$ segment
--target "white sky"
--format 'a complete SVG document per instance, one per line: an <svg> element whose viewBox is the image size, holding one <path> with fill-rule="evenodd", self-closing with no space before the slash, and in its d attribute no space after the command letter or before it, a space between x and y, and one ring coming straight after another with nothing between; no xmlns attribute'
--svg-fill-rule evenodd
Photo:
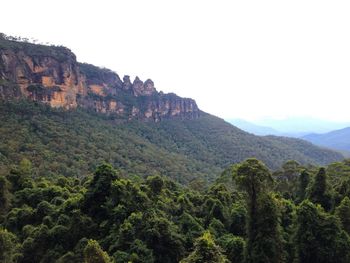
<svg viewBox="0 0 350 263"><path fill-rule="evenodd" d="M174 92L181 96L194 98L201 109L224 118L244 118L250 120L304 116L339 121L350 121L350 1L268 0L249 1L217 0L208 1L202 0L130 0L118 1L114 0L84 1L64 0L56 1L3 0L1 4L0 23L0 32L23 37L33 37L42 41L67 46L76 54L79 61L107 67L117 72L121 78L125 73L133 77L137 75L143 80L150 78L154 81L157 89L166 92Z"/></svg>

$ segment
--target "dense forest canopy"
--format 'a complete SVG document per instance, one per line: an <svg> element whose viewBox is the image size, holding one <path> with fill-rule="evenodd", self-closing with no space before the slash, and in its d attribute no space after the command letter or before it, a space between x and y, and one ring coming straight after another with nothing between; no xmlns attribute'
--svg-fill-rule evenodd
<svg viewBox="0 0 350 263"><path fill-rule="evenodd" d="M129 121L83 109L67 111L60 109L53 109L46 105L25 100L15 101L0 99L0 132L1 136L0 145L0 170L2 174L9 172L13 163L18 163L24 158L29 159L33 164L33 173L39 176L59 175L81 177L94 172L98 164L104 161L110 163L119 169L123 174L146 176L157 174L167 176L178 182L185 184L195 181L212 182L228 165L242 161L250 157L255 157L263 161L270 168L276 169L286 161L292 159L304 164L325 164L342 159L342 155L335 152L319 148L301 140L278 137L259 137L242 131L216 117L202 112L200 119L192 120L164 120L158 123L133 120Z"/></svg>
<svg viewBox="0 0 350 263"><path fill-rule="evenodd" d="M234 262L242 263L291 262L310 263L314 262L335 263L350 262L349 220L350 216L350 161L333 163L327 167L305 167L294 161L289 161L273 173L261 162L256 159L248 159L241 163L232 165L207 189L182 186L168 178L157 175L144 178L124 175L107 163L99 165L92 176L68 177L54 175L43 177L34 174L35 168L28 159L24 159L6 174L0 177L0 262L83 262L184 262Z"/></svg>

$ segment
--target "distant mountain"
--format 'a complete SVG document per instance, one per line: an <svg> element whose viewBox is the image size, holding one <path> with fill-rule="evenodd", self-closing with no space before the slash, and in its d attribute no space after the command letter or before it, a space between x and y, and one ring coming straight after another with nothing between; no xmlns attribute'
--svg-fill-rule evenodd
<svg viewBox="0 0 350 263"><path fill-rule="evenodd" d="M300 118L296 119L292 118L290 119L278 120L270 119L266 119L258 121L258 123L262 123L261 125L256 123L251 122L241 119L231 119L227 121L243 130L253 134L261 136L270 135L282 136L287 137L300 138L312 132L322 130L326 130L328 125L331 127L335 127L334 123L323 121L319 121L314 119ZM347 124L337 124L336 126L341 126ZM310 123L314 124L314 126L310 126Z"/></svg>
<svg viewBox="0 0 350 263"><path fill-rule="evenodd" d="M350 152L350 127L349 127L333 131L323 134L309 134L305 136L302 138L313 143L317 145L324 146L329 148L334 149Z"/></svg>
<svg viewBox="0 0 350 263"><path fill-rule="evenodd" d="M329 132L333 130L341 129L350 126L350 122L333 122L314 118L302 117L292 117L294 118L278 119L266 119L256 122L256 124L264 126L269 127L278 131L283 134L295 137L301 137L308 134L313 133L324 133Z"/></svg>
<svg viewBox="0 0 350 263"><path fill-rule="evenodd" d="M272 128L255 124L242 119L229 119L228 122L241 129L247 132L257 135L262 135L260 136L269 135L281 135L282 133Z"/></svg>

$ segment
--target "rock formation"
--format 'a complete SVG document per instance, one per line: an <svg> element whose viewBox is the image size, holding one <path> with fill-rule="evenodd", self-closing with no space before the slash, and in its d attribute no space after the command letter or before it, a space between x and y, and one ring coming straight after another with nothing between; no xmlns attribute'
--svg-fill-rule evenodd
<svg viewBox="0 0 350 263"><path fill-rule="evenodd" d="M0 34L0 95L3 99L25 97L35 101L46 103L53 107L61 107L67 109L73 109L80 107L91 109L97 112L116 115L122 118L159 121L166 118L173 118L194 119L199 117L200 112L194 100L180 97L174 94L163 94L155 89L153 81L149 79L144 82L137 77L132 83L129 76L124 76L123 80L113 71L88 64L77 63L75 55L69 49L61 47L38 45L17 41Z"/></svg>

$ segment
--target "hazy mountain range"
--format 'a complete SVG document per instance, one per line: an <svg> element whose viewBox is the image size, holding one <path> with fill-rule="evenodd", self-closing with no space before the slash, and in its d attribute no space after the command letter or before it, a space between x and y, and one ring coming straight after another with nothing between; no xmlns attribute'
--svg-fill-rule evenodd
<svg viewBox="0 0 350 263"><path fill-rule="evenodd" d="M283 136L296 137L298 138L303 137L309 134L318 133L318 134L330 132L334 130L342 129L350 126L350 122L333 122L314 118L300 117L295 117L293 118L288 118L280 120L278 119L265 119L254 122L250 122L242 119L228 119L229 122L238 127L248 132L258 135L272 135Z"/></svg>
<svg viewBox="0 0 350 263"><path fill-rule="evenodd" d="M350 123L333 122L309 118L290 118L278 121L273 119L260 121L259 123L267 124L265 125L260 125L241 119L233 119L228 121L243 130L253 134L262 136L271 135L292 137L299 138L310 142L316 145L336 150L341 152L346 156L350 156Z"/></svg>
<svg viewBox="0 0 350 263"><path fill-rule="evenodd" d="M348 127L343 129L337 130L322 134L309 134L301 138L304 139L313 143L317 145L324 146L328 148L336 149L341 151L345 151L345 153L348 157L350 154L350 127Z"/></svg>

